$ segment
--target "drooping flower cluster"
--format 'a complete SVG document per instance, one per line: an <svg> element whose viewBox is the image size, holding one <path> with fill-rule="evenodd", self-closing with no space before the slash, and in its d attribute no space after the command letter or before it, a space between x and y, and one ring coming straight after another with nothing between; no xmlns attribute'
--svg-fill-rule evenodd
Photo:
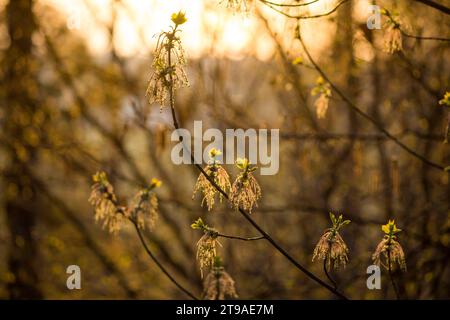
<svg viewBox="0 0 450 320"><path fill-rule="evenodd" d="M261 196L261 188L252 173L258 168L251 165L248 159L237 158L236 163L237 168L241 171L231 186L229 175L216 158L216 157L222 154L220 150L214 148L209 151L210 159L209 163L204 169L205 173L211 178L220 189L226 193L230 190L229 199L233 208L238 209L241 207L250 213L255 205L257 208L257 202ZM217 194L221 203L224 197L202 172L198 178L194 188L193 199L198 190L203 193L202 206L206 202L209 212L215 204Z"/></svg>
<svg viewBox="0 0 450 320"><path fill-rule="evenodd" d="M316 109L316 114L319 119L325 118L328 108L329 104L329 100L331 96L331 91L330 84L325 82L323 78L319 77L316 81L316 86L312 89L311 94L314 96L319 95L314 104L314 105Z"/></svg>
<svg viewBox="0 0 450 320"><path fill-rule="evenodd" d="M124 219L129 219L133 222L140 228L144 229L146 224L152 229L158 216L157 210L158 208L158 201L154 189L160 186L161 182L156 179L152 179L150 185L140 190L133 200L131 207L128 208L119 204L113 188L105 172L97 172L93 177L93 183L91 194L88 201L94 206L95 212L95 218L96 222L102 222L103 228L107 228L111 233L115 233L119 231Z"/></svg>
<svg viewBox="0 0 450 320"><path fill-rule="evenodd" d="M257 168L252 166L247 158L241 159L240 157L236 162L236 167L242 171L240 173L234 182L231 188L230 200L232 204L232 206L236 209L242 208L250 213L255 205L257 208L257 202L261 196L261 189L257 181L252 174Z"/></svg>
<svg viewBox="0 0 450 320"><path fill-rule="evenodd" d="M382 226L381 229L385 234L382 240L378 245L372 257L374 264L378 265L382 265L388 270L393 270L397 265L402 271L406 271L406 264L404 252L399 242L396 241L396 234L402 231L398 229L396 225L394 220L389 220L387 224Z"/></svg>
<svg viewBox="0 0 450 320"><path fill-rule="evenodd" d="M188 82L187 76L184 70L186 63L185 53L180 40L178 26L185 23L187 20L184 13L180 12L173 14L171 19L174 24L169 31L159 33L153 63L154 73L151 75L146 93L150 103L159 103L161 107L167 104L176 89L187 86Z"/></svg>
<svg viewBox="0 0 450 320"><path fill-rule="evenodd" d="M398 20L394 14L390 12L383 8L382 13L388 18L384 25L385 33L385 39L384 44L386 52L392 54L403 50L402 37L401 26Z"/></svg>
<svg viewBox="0 0 450 320"><path fill-rule="evenodd" d="M133 200L132 205L130 209L127 213L137 224L140 229L145 229L146 224L151 230L155 225L156 221L158 218L158 200L156 195L153 191L161 185L161 181L157 179L153 178L149 186L139 191Z"/></svg>
<svg viewBox="0 0 450 320"><path fill-rule="evenodd" d="M224 269L220 257L216 257L212 269L206 277L203 286L204 286L203 295L204 299L211 300L223 300L228 297L229 298L238 298L235 287L235 282L228 273Z"/></svg>
<svg viewBox="0 0 450 320"><path fill-rule="evenodd" d="M209 269L213 266L215 259L217 255L217 244L222 245L217 241L218 233L215 229L210 227L203 222L201 218L198 218L191 226L192 228L201 230L205 233L203 235L197 243L197 253L196 257L200 265L201 276L203 279L203 272L205 269Z"/></svg>
<svg viewBox="0 0 450 320"><path fill-rule="evenodd" d="M105 172L98 172L93 175L93 183L91 194L88 201L95 209L95 222L102 222L102 227L108 229L112 233L119 231L125 210L124 208L117 205L117 199L112 185L111 185Z"/></svg>
<svg viewBox="0 0 450 320"><path fill-rule="evenodd" d="M330 218L332 222L332 227L326 230L315 247L312 260L313 261L316 259L324 261L327 268L329 271L332 268L337 269L341 266L345 267L348 261L348 248L339 233L339 229L344 226L350 223L350 220L343 220L343 216L341 214L337 219L334 214L330 212Z"/></svg>
<svg viewBox="0 0 450 320"><path fill-rule="evenodd" d="M221 166L219 161L215 158L222 154L221 151L213 148L209 152L210 160L209 164L204 168L205 173L224 191L227 193L231 187L229 176L225 169ZM199 189L203 195L201 206L206 202L209 211L212 209L215 202L216 195L219 194L219 199L221 203L224 196L221 194L205 176L205 175L201 173L198 178L196 184L194 188L193 199L196 193Z"/></svg>
<svg viewBox="0 0 450 320"><path fill-rule="evenodd" d="M399 27L393 24L389 24L386 28L385 33L385 49L387 52L392 54L403 50L402 37L401 31L400 31Z"/></svg>

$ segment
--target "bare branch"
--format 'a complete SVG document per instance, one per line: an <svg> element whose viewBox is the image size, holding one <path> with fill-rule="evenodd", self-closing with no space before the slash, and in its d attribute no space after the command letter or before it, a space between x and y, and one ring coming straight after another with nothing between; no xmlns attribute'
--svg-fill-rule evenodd
<svg viewBox="0 0 450 320"><path fill-rule="evenodd" d="M236 236L226 235L219 233L218 232L217 236L220 237L231 239L246 241L253 241L265 239L265 237L264 236L254 237L246 237Z"/></svg>

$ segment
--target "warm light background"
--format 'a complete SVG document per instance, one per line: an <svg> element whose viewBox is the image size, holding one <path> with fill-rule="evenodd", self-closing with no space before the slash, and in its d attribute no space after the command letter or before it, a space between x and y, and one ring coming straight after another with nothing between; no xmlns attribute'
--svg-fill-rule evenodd
<svg viewBox="0 0 450 320"><path fill-rule="evenodd" d="M249 5L250 14L236 14L227 8L226 1L214 0L143 0L125 0L116 5L118 11L116 24L117 34L114 43L119 53L124 56L134 56L138 55L147 56L149 51L156 44L154 36L166 27L171 14L180 10L185 11L189 21L183 26L183 41L186 46L190 57L198 57L204 54L213 54L220 57L224 56L238 60L246 55L253 55L262 60L270 59L274 51L273 41L261 30L261 26L255 14L255 3ZM111 20L113 0L44 0L41 2L53 6L59 10L67 17L67 26L75 32L80 33L86 40L93 53L100 54L108 51L108 35L102 23L108 24ZM305 39L315 53L327 48L332 38L330 32L334 26L326 19L316 19L303 22ZM271 9L257 4L258 9L264 16L275 21L276 31L281 35L292 31L292 23L287 23L284 17L274 13ZM319 1L300 9L293 9L293 12L309 15L319 14L330 10L339 2L334 0ZM364 20L369 14L367 7L369 1L365 0L356 1L355 12L357 18Z"/></svg>

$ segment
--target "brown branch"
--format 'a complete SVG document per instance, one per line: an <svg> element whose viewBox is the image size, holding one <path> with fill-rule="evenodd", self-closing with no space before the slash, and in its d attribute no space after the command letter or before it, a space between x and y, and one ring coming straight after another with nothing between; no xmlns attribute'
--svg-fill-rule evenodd
<svg viewBox="0 0 450 320"><path fill-rule="evenodd" d="M388 263L388 269L389 277L395 293L397 299L400 300L400 297L398 289L394 280L393 273L392 275L391 260L391 254L390 249L387 249Z"/></svg>
<svg viewBox="0 0 450 320"><path fill-rule="evenodd" d="M327 269L327 259L326 257L323 261L323 269L325 274L328 279L333 285L334 289L337 290L337 284L334 280L329 273ZM330 248L329 250L331 250ZM331 245L330 246L331 248Z"/></svg>
<svg viewBox="0 0 450 320"><path fill-rule="evenodd" d="M407 32L403 29L402 29L401 25L398 21L397 22L389 11L385 9L385 14L386 16L395 27L395 28L399 29L401 33L403 36L419 40L434 40L439 41L450 42L450 38L439 37L433 36L424 36L414 35Z"/></svg>
<svg viewBox="0 0 450 320"><path fill-rule="evenodd" d="M264 236L254 237L247 237L235 236L227 235L219 233L218 232L217 236L220 237L231 239L246 241L253 241L265 239L265 237Z"/></svg>
<svg viewBox="0 0 450 320"><path fill-rule="evenodd" d="M406 32L402 29L400 29L400 33L401 32L403 36L419 40L433 40L437 41L450 42L450 38L439 37L433 36L423 36L413 35Z"/></svg>
<svg viewBox="0 0 450 320"><path fill-rule="evenodd" d="M382 141L388 141L392 140L385 135L381 133L298 133L292 132L294 133L283 133L280 135L283 139L300 140L315 140L319 141L340 140L348 140L371 141L377 142ZM410 130L406 130L395 137L405 136L406 134L411 134L420 139L432 141L442 142L442 136L437 134L428 134L417 132Z"/></svg>

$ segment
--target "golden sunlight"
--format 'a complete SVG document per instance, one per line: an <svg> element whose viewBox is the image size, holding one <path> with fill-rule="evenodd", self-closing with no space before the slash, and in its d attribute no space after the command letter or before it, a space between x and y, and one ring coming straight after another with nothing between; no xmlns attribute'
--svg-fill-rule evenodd
<svg viewBox="0 0 450 320"><path fill-rule="evenodd" d="M114 45L118 53L123 56L139 56L146 57L153 48L154 44L154 36L162 30L167 23L167 19L172 13L180 10L185 11L188 21L183 29L182 37L190 57L198 57L205 54L235 59L239 59L247 55L253 55L262 61L270 58L274 51L274 42L267 34L257 16L232 12L226 5L226 1L216 1L192 0L188 2L181 0L164 1L154 0L147 1L131 0L126 0L113 4L113 0L42 0L58 10L67 18L67 27L73 32L79 33L86 41L91 51L95 54L101 54L109 50L108 35L108 28L114 14L116 16ZM314 53L319 53L329 46L330 34L333 30L330 22L326 19L314 19L302 24L305 30L305 39ZM264 6L252 6L250 10L260 12L266 17L276 22L274 32L283 39L283 35L292 32L292 24L288 22L269 8ZM328 11L337 3L333 0L326 0L313 3L303 8L301 13L314 15Z"/></svg>

